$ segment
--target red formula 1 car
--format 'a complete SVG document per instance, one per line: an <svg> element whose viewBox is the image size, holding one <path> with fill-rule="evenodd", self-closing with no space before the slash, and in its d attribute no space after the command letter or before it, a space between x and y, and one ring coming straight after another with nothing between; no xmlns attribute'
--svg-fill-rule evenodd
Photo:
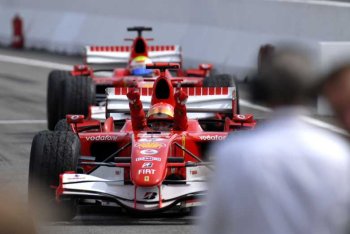
<svg viewBox="0 0 350 234"><path fill-rule="evenodd" d="M251 115L240 115L236 113L237 101L235 87L193 87L181 88L172 84L168 70L178 68L177 64L159 63L146 67L150 69L159 69L160 74L151 88L131 88L123 87L107 88L106 111L107 118L104 122L86 119L83 115L66 115L65 127L61 127L56 131L46 131L38 133L34 138L31 151L29 178L29 193L31 202L36 199L35 191L41 191L46 199L40 199L38 203L48 203L57 200L60 207L67 203L72 210L79 204L118 206L138 212L161 211L171 208L184 208L200 205L200 199L206 192L206 174L211 170L210 163L205 153L211 143L225 139L230 132L254 127L256 123ZM208 120L198 120L197 116L204 113L219 113L227 117L214 123L212 118L208 124L214 124L216 131L207 131ZM113 115L129 114L132 118L114 120Z"/></svg>
<svg viewBox="0 0 350 234"><path fill-rule="evenodd" d="M47 107L48 129L53 130L58 120L64 118L66 114L82 114L87 115L89 110L89 106L94 105L103 104L105 97L105 89L108 87L130 87L136 84L140 87L152 87L155 80L159 74L151 70L145 68L147 63L162 62L175 62L182 65L182 58L181 47L176 45L171 45L159 46L157 45L149 46L147 41L152 40L142 37L142 31L151 31L151 28L141 27L128 28L128 31L136 31L139 35L134 39L126 39L133 41L132 46L87 46L85 50L85 65L74 65L74 70L69 72L65 71L52 71L49 76L47 98ZM217 85L219 81L222 86L234 86L234 78L228 75L211 75L212 64L200 64L197 69L177 70L173 73L173 77L181 77L183 87L200 86L204 85L209 86ZM113 65L113 70L105 67Z"/></svg>

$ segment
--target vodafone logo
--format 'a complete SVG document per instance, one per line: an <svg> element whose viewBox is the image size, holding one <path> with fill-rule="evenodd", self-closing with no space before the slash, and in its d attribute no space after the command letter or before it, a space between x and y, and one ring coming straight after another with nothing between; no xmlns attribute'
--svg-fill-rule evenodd
<svg viewBox="0 0 350 234"><path fill-rule="evenodd" d="M214 141L217 140L223 140L227 137L226 136L216 135L207 135L205 136L199 136L200 140Z"/></svg>
<svg viewBox="0 0 350 234"><path fill-rule="evenodd" d="M86 140L89 141L114 141L118 139L118 136L112 136L108 135L102 136L104 135L100 135L96 136L90 136L86 137Z"/></svg>

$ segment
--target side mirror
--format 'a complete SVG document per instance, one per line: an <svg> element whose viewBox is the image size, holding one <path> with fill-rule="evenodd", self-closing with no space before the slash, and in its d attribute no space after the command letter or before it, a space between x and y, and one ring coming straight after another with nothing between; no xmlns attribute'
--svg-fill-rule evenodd
<svg viewBox="0 0 350 234"><path fill-rule="evenodd" d="M72 123L83 123L84 121L85 116L83 115L66 115L66 117L67 123L71 124Z"/></svg>
<svg viewBox="0 0 350 234"><path fill-rule="evenodd" d="M204 63L199 65L199 70L205 71L205 75L206 77L210 75L210 71L212 70L213 66L212 64L206 64Z"/></svg>
<svg viewBox="0 0 350 234"><path fill-rule="evenodd" d="M256 122L254 119L253 115L249 114L242 115L238 114L234 114L232 119L231 119L228 117L225 118L225 124L224 131L228 131L226 132L237 130L252 129L256 126Z"/></svg>
<svg viewBox="0 0 350 234"><path fill-rule="evenodd" d="M208 64L202 63L204 64L200 64L199 67L200 70L211 70L213 66L212 64Z"/></svg>
<svg viewBox="0 0 350 234"><path fill-rule="evenodd" d="M74 65L73 70L71 73L73 76L91 76L93 73L92 69L87 65Z"/></svg>

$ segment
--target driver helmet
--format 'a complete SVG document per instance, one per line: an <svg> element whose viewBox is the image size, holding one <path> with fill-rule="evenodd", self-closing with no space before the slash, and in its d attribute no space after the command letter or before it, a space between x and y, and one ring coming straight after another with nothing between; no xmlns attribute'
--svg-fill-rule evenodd
<svg viewBox="0 0 350 234"><path fill-rule="evenodd" d="M146 69L146 64L151 64L152 62L148 57L144 56L137 56L131 61L130 66L131 74L137 76L147 76L152 74L152 70L148 69Z"/></svg>
<svg viewBox="0 0 350 234"><path fill-rule="evenodd" d="M174 124L174 110L173 106L167 103L157 103L150 107L150 108L147 114L147 121L150 128L156 131L167 131L171 130Z"/></svg>

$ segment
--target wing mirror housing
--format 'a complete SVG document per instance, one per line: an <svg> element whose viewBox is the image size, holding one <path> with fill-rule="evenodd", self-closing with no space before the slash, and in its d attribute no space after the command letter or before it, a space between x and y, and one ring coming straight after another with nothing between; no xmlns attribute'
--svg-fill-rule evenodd
<svg viewBox="0 0 350 234"><path fill-rule="evenodd" d="M204 63L199 65L199 70L201 70L205 72L205 75L206 77L210 75L211 69L212 71L213 66L212 64L208 64Z"/></svg>
<svg viewBox="0 0 350 234"><path fill-rule="evenodd" d="M244 114L246 115L238 114L234 114L232 119L231 119L227 117L225 120L225 125L224 130L228 132L229 131L250 129L254 129L256 125L256 121L253 116L252 114Z"/></svg>
<svg viewBox="0 0 350 234"><path fill-rule="evenodd" d="M84 122L85 116L83 115L66 115L66 117L67 123L71 124L72 123L82 123Z"/></svg>

